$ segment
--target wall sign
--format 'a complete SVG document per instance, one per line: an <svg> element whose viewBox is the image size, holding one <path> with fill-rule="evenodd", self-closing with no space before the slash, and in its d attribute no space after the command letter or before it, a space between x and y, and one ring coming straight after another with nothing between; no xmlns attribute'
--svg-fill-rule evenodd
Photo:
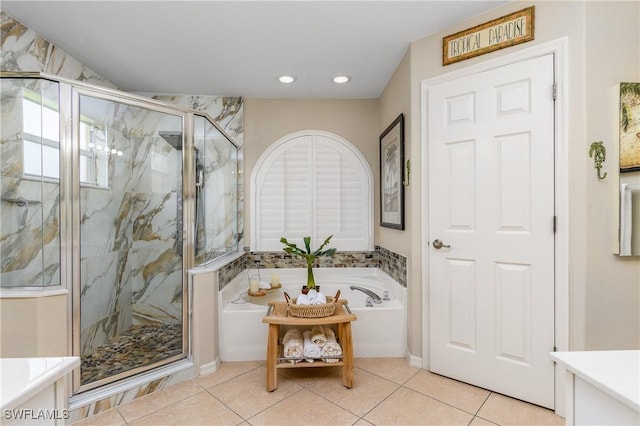
<svg viewBox="0 0 640 426"><path fill-rule="evenodd" d="M446 65L478 56L500 49L529 41L534 39L534 6L512 13L488 22L443 38L443 65Z"/></svg>

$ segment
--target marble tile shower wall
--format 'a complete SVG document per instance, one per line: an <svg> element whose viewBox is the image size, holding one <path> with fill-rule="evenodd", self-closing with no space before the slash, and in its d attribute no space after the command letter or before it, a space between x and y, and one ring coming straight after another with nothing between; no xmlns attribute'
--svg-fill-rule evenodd
<svg viewBox="0 0 640 426"><path fill-rule="evenodd" d="M134 323L163 322L178 319L182 300L174 284L174 274L180 274L177 259L168 248L166 238L175 229L176 190L155 194L138 179L145 173L144 167L134 170L130 162L124 160L113 165L109 175L114 177L109 191L90 189L82 190L81 201L84 215L81 250L82 303L83 307L82 329L83 353ZM4 12L0 11L0 23L2 32L0 60L2 71L43 72L112 89L116 86ZM177 96L163 95L154 97L165 102L205 112L241 147L243 142L243 99L218 96ZM9 277L18 286L29 285L30 280L59 285L59 259L45 260L44 272L42 253L27 248L43 243L34 239L21 238L23 247L2 245L15 253L26 252L13 260L22 262L11 266L13 276L2 275L2 286L6 285ZM50 249L43 252L49 257L59 253L57 184L48 183L42 192L52 199L44 199L39 209L35 207L30 209L28 220L44 217L46 221L28 226L32 234L44 237ZM2 194L21 185L21 190L36 184L21 178L22 145L19 136L19 130L2 127L1 143L2 163ZM143 114L139 116L121 116L116 127L127 128L127 137L114 131L114 143L139 155L135 164L143 163L152 145L150 129L154 128L153 120ZM15 222L16 212L5 221L4 215L15 209L2 207L2 225ZM236 193L230 195L240 203L238 211L242 212L242 184L240 180ZM150 229L140 225L134 231L132 223L150 224L158 238L144 234ZM10 113L10 105L3 102L2 115ZM18 174L9 177L9 168ZM19 106L14 112L18 115L22 112ZM240 216L237 221L242 226L243 220ZM3 253L2 259L12 259ZM53 218L47 212L56 212ZM16 119L16 127L22 124Z"/></svg>
<svg viewBox="0 0 640 426"><path fill-rule="evenodd" d="M42 72L117 90L115 85L93 70L85 66L67 53L25 26L4 12L0 10L0 24L2 35L0 49L0 71ZM188 108L208 114L218 126L224 130L237 146L241 148L243 144L243 99L239 97L153 94L141 93L139 94L184 108ZM238 203L237 229L232 232L242 236L244 195L243 180L239 179L236 193L224 200L231 205L236 198ZM239 156L238 163L239 177L243 168L242 156ZM226 230L222 230L219 235L231 234ZM8 156L3 152L3 164ZM226 223L225 228L232 227L231 223ZM239 247L243 246L243 241L239 241ZM220 239L217 235L211 238ZM25 285L20 283L15 285Z"/></svg>
<svg viewBox="0 0 640 426"><path fill-rule="evenodd" d="M57 47L4 12L0 11L0 26L2 33L0 62L2 71L17 71L42 72L74 80L81 81L101 86L115 89L116 86L94 71L85 66L61 49Z"/></svg>
<svg viewBox="0 0 640 426"><path fill-rule="evenodd" d="M10 101L6 95L12 91L11 83L3 82L3 97L2 108L3 124L0 136L1 170L0 185L3 199L15 199L20 197L41 202L28 205L26 209L10 202L2 202L2 263L0 279L3 287L40 286L60 285L59 194L59 185L55 182L44 182L23 178L22 122L22 104ZM1 71L24 71L43 72L114 89L114 85L5 13L0 10L0 26L2 34L0 48ZM43 95L49 100L57 100L57 85L53 83L39 83L39 87L29 87L37 93L44 87ZM24 223L21 218L26 211Z"/></svg>
<svg viewBox="0 0 640 426"><path fill-rule="evenodd" d="M182 107L205 113L210 116L217 125L230 137L240 151L243 145L243 98L235 97L175 95L162 95L141 93L145 96ZM244 188L241 170L245 169L242 155L237 155L238 171L237 191L221 190L214 194L211 190L207 191L205 199L206 203L205 211L212 211L220 206L234 206L237 200L237 211L234 216L226 213L224 226L207 227L207 241L223 241L231 235L243 235ZM209 163L205 165L207 179L204 190L216 188L218 183L212 181L216 178L215 172L224 168L226 164L223 159L229 160L231 156L227 154L220 156L209 156ZM232 221L237 217L237 230L235 230ZM238 247L243 247L243 240L238 241Z"/></svg>
<svg viewBox="0 0 640 426"><path fill-rule="evenodd" d="M319 258L318 267L367 267L380 268L403 286L407 287L407 261L406 257L377 245L374 252L365 251L361 252L338 252L333 258ZM270 268L306 268L306 263L297 257L281 252L251 252L247 251L244 255L221 268L218 272L219 290L223 289L230 281L245 269Z"/></svg>
<svg viewBox="0 0 640 426"><path fill-rule="evenodd" d="M197 266L231 251L237 251L238 245L237 237L238 231L237 221L238 217L237 206L238 184L237 180L229 179L230 175L237 178L236 161L238 157L235 147L225 141L216 141L207 140L205 144L204 174L205 180L202 189L204 194L203 213L204 233L205 237L204 241L203 260L196 256L195 263ZM198 247L198 240L195 245Z"/></svg>

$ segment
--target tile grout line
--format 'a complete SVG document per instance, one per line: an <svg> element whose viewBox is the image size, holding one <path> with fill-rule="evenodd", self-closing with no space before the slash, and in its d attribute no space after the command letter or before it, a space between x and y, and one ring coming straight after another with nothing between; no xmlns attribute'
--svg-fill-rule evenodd
<svg viewBox="0 0 640 426"><path fill-rule="evenodd" d="M208 389L219 385L225 383L229 382L241 376L249 373L259 368L265 366L256 361L251 361L257 364L256 366L231 377L220 382L216 383L208 388L206 388L201 384L200 384L198 380L202 377L206 377L214 375L218 370L215 371L206 376L200 376L190 380L196 380L199 385L205 389L203 390L208 390Z"/></svg>
<svg viewBox="0 0 640 426"><path fill-rule="evenodd" d="M199 394L203 393L203 391L208 393L206 389L202 388L202 386L198 383L194 383L202 389L194 394L191 394L175 401L168 405L162 407L146 414L142 416L132 419L131 422L134 422L154 414L163 409L171 407L183 402L188 399ZM116 409L127 425L130 425L129 421L125 417L119 410L120 407L115 407ZM147 397L158 396L154 395L156 392L143 396ZM195 382L194 379L190 379L190 381ZM136 401L135 400L129 401L131 402ZM165 388L160 391L167 389Z"/></svg>
<svg viewBox="0 0 640 426"><path fill-rule="evenodd" d="M188 379L182 382L173 384L155 392L145 395L140 398L137 398L121 406L114 407L125 423L129 426L130 422L125 418L124 414L119 409L137 400L144 398L150 398L157 397L160 392L164 391L168 388L182 383L190 382L200 388L200 390L192 394L183 397L175 401L170 404L139 417L132 419L131 422L134 422L150 415L154 414L163 409L171 407L183 402L188 399L204 392L210 395L245 421L246 419L229 407L222 401L214 395L209 392L210 389L224 383L226 383L261 367L258 364L257 366L234 376L221 382L217 383L209 388L207 388L200 383L197 378Z"/></svg>
<svg viewBox="0 0 640 426"><path fill-rule="evenodd" d="M245 418L239 414L238 415L242 418L245 423L246 421L249 425L253 424L249 420L268 410L280 404L302 391L307 389L305 387L298 385L301 388L288 395L282 399L266 407L248 418Z"/></svg>
<svg viewBox="0 0 640 426"><path fill-rule="evenodd" d="M237 412L226 404L226 403L219 398L214 395L210 392L209 393L209 389L205 389L206 394L207 393L216 400L221 403L224 407L228 409L235 414L242 420L239 424L243 422L248 422L248 420L244 418L241 414ZM216 386L212 386L211 388L215 387Z"/></svg>
<svg viewBox="0 0 640 426"><path fill-rule="evenodd" d="M382 404L394 394L398 392L403 386L396 383L397 387L397 388L384 398L380 401L373 407L365 413L362 415L361 419L370 423L369 421L364 418L366 416Z"/></svg>
<svg viewBox="0 0 640 426"><path fill-rule="evenodd" d="M441 400L433 396L424 393L418 390L402 385L402 387L408 390L412 391L429 398L435 401L439 402L455 409L471 415L475 417L477 415L476 414L451 404L451 403ZM479 411L486 401L486 398L485 400L478 410ZM489 396L492 393L490 392Z"/></svg>
<svg viewBox="0 0 640 426"><path fill-rule="evenodd" d="M368 422L364 417L370 413L400 389L413 377L421 371L419 370L415 372L407 379L401 383L396 382L364 368L356 366L354 367L372 375L392 383L397 386L396 389L380 401L373 407L363 414L360 419Z"/></svg>
<svg viewBox="0 0 640 426"><path fill-rule="evenodd" d="M258 361L254 361L257 365L256 367L238 374L230 378L205 389L204 390L215 399L220 402L223 406L227 408L241 418L243 422L249 423L249 418L252 418L287 399L301 390L305 388L303 387L284 398L266 407L248 418L246 418L242 415L234 410L218 397L212 394L209 390L220 385L230 382L257 369L262 368L266 368L266 366L262 364Z"/></svg>
<svg viewBox="0 0 640 426"><path fill-rule="evenodd" d="M411 376L402 382L399 383L386 377L382 376L376 372L380 370L372 371L371 371L362 367L354 366L354 368L357 368L366 372L393 383L402 386L410 380L416 375L420 372L420 369L412 374Z"/></svg>
<svg viewBox="0 0 640 426"><path fill-rule="evenodd" d="M115 407L116 411L122 420L125 424L126 426L130 426L130 423L125 419L124 415L120 412L119 407ZM90 417L86 417L86 418L82 420L85 420L89 418Z"/></svg>
<svg viewBox="0 0 640 426"><path fill-rule="evenodd" d="M358 418L357 422L352 423L354 424L358 423L360 420L364 420L363 416L361 416L346 408L328 399L322 395L309 388L304 388L307 390L317 396L323 399L333 405L347 412L352 414Z"/></svg>
<svg viewBox="0 0 640 426"><path fill-rule="evenodd" d="M477 418L479 418L483 420L488 421L497 425L500 426L499 424L492 421L479 416L478 414L491 396L494 392L490 391L488 396L485 399L474 415L474 416L471 421L472 421Z"/></svg>
<svg viewBox="0 0 640 426"><path fill-rule="evenodd" d="M494 392L491 391L490 390L488 395L478 409L474 414L474 416L477 416L480 411Z"/></svg>
<svg viewBox="0 0 640 426"><path fill-rule="evenodd" d="M361 416L344 407L341 406L329 400L322 395L309 388L305 386L303 388L324 399L330 403L335 405L354 415L359 418L359 420L367 421L364 417L374 410L395 393L404 386L403 385L420 372L420 370L416 371L408 378L404 382L400 383L394 381L380 375L375 372L369 370L358 366L354 366L354 368L359 369L371 375L387 381L395 385L397 387L392 392L368 410ZM358 422L356 421L354 424Z"/></svg>

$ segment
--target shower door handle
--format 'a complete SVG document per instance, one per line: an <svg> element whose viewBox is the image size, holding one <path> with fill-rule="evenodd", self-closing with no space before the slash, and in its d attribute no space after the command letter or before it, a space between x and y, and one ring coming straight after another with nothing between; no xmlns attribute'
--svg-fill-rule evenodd
<svg viewBox="0 0 640 426"><path fill-rule="evenodd" d="M449 245L445 245L441 240L437 239L435 239L432 244L435 249L448 248L452 247Z"/></svg>

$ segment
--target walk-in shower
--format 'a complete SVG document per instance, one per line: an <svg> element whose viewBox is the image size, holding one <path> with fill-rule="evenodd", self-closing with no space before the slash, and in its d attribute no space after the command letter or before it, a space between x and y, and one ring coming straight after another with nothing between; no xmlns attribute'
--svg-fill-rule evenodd
<svg viewBox="0 0 640 426"><path fill-rule="evenodd" d="M81 368L74 373L74 394L93 389L189 357L188 269L237 249L237 148L208 116L142 97L51 77L2 73L1 179L0 285L17 290L56 288L71 291L71 355L81 356Z"/></svg>

